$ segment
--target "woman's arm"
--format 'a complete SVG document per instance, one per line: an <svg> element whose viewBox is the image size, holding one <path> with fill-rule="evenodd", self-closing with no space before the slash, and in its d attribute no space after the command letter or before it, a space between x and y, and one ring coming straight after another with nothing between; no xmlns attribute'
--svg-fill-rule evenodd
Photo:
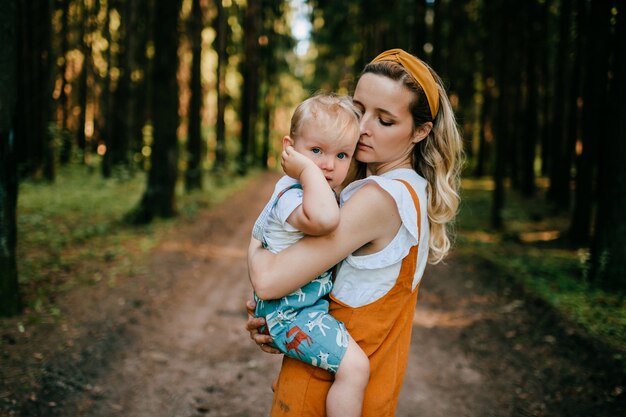
<svg viewBox="0 0 626 417"><path fill-rule="evenodd" d="M355 251L367 245L370 253L381 249L392 240L401 224L401 220L395 202L392 197L375 183L365 185L354 194L341 209L340 221L337 229L328 235L320 236L306 236L295 244L277 254L273 254L261 248L259 242L253 239L249 247L248 262L250 278L258 297L262 299L274 299L282 297L301 287Z"/></svg>

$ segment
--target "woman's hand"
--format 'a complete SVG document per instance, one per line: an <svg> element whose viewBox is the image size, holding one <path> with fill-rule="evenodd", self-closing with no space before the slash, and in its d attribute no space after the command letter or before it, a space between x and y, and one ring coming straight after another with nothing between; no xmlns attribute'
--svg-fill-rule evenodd
<svg viewBox="0 0 626 417"><path fill-rule="evenodd" d="M248 319L246 325L246 329L250 334L251 339L265 352L276 354L282 353L280 351L267 345L273 342L271 336L259 333L259 328L265 324L265 320L262 318L258 318L254 315L256 304L253 300L249 300L246 302L246 306L248 313Z"/></svg>

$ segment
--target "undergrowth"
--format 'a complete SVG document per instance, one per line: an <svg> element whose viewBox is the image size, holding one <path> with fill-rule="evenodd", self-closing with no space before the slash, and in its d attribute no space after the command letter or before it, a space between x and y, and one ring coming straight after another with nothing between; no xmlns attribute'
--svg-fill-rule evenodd
<svg viewBox="0 0 626 417"><path fill-rule="evenodd" d="M110 286L115 286L119 280L131 278L145 270L145 255L158 244L162 235L182 221L192 221L198 212L224 200L233 192L244 185L249 177L232 176L228 179L206 175L203 190L185 193L181 183L176 190L179 216L166 220L158 219L148 225L132 226L123 219L139 202L145 188L146 175L141 172L129 177L104 179L98 171L89 171L86 166L71 165L61 169L54 184L26 181L20 184L18 199L18 234L17 257L20 288L26 322L54 321L61 312L54 302L59 294L77 287L104 281Z"/></svg>
<svg viewBox="0 0 626 417"><path fill-rule="evenodd" d="M455 247L455 252L469 261L476 258L489 261L503 278L513 280L532 296L543 300L569 321L574 323L590 336L613 350L617 359L626 359L626 298L623 294L607 292L587 279L589 254L589 247L569 247L566 237L569 220L568 213L556 211L542 195L545 191L541 188L536 198L524 199L509 190L506 196L506 208L503 213L504 231L493 231L489 225L491 206L491 182L483 180L464 180L461 211L457 225L458 238Z"/></svg>

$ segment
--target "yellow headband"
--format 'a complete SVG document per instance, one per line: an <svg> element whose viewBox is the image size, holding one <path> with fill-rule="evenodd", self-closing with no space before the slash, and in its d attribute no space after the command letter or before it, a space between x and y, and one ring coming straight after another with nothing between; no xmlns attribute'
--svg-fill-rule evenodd
<svg viewBox="0 0 626 417"><path fill-rule="evenodd" d="M439 101L438 87L436 81L427 67L421 60L401 49L391 49L380 54L370 62L373 63L383 61L392 61L401 65L414 79L422 88L425 93L431 112L433 120L438 113Z"/></svg>

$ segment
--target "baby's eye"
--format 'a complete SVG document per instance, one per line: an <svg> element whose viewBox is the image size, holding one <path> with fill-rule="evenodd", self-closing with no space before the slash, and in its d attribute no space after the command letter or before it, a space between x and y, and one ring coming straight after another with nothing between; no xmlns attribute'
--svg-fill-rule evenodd
<svg viewBox="0 0 626 417"><path fill-rule="evenodd" d="M388 122L384 120L381 118L379 118L379 123L380 121L381 125L386 126L390 126L394 123L391 122Z"/></svg>
<svg viewBox="0 0 626 417"><path fill-rule="evenodd" d="M314 154L318 154L322 151L318 148L313 148L312 151Z"/></svg>
<svg viewBox="0 0 626 417"><path fill-rule="evenodd" d="M344 152L340 153L336 156L340 159L344 159L348 157L349 156L345 153Z"/></svg>

